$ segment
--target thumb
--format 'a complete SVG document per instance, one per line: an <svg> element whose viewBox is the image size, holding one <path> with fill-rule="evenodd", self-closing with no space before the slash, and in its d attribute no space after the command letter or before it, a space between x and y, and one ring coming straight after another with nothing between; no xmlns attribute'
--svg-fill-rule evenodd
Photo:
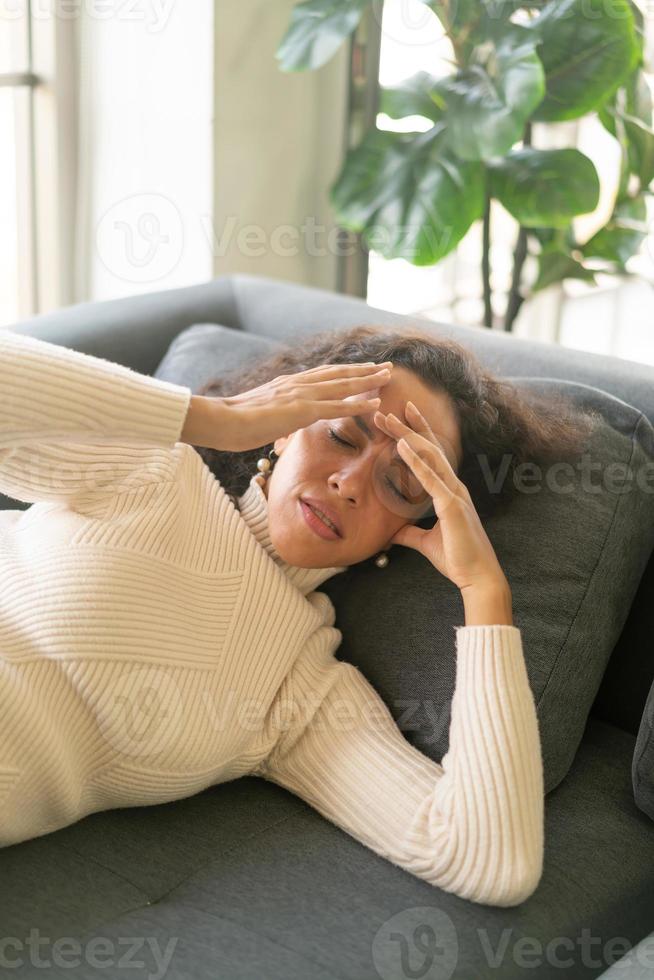
<svg viewBox="0 0 654 980"><path fill-rule="evenodd" d="M397 544L420 551L420 547L423 537L429 532L414 525L407 524L403 527L395 534L391 540L391 544Z"/></svg>

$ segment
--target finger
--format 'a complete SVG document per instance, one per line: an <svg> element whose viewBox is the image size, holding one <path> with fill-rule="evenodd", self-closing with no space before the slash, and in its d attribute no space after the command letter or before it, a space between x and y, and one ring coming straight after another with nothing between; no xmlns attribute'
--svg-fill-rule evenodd
<svg viewBox="0 0 654 980"><path fill-rule="evenodd" d="M453 492L447 485L445 481L409 444L403 436L397 444L398 451L428 494L432 497L436 514L440 517L447 506L455 496Z"/></svg>
<svg viewBox="0 0 654 980"><path fill-rule="evenodd" d="M458 455L457 451L448 440L441 436L437 436L432 429L430 424L418 409L413 402L409 401L406 404L406 410L405 414L410 425L441 448L450 467L460 486L461 484L456 473L458 465Z"/></svg>
<svg viewBox="0 0 654 980"><path fill-rule="evenodd" d="M400 529L394 536L392 540L392 544L396 544L413 549L420 552L422 551L422 544L425 537L430 534L429 530L419 528L415 525L407 524Z"/></svg>
<svg viewBox="0 0 654 980"><path fill-rule="evenodd" d="M306 386L308 394L320 399L333 398L342 398L387 384L391 376L387 369L363 376L344 379L322 380Z"/></svg>
<svg viewBox="0 0 654 980"><path fill-rule="evenodd" d="M322 418L326 419L337 418L343 418L352 415L369 414L375 411L379 406L381 402L380 398L376 398L356 399L352 398L345 401L330 400L328 401L316 401L312 403L316 411L316 420Z"/></svg>
<svg viewBox="0 0 654 980"><path fill-rule="evenodd" d="M382 367L392 368L392 361L378 363L374 362L354 363L339 363L327 365L320 365L299 373L292 377L300 379L306 377L313 381L318 376L324 375L327 378L335 376L355 376L374 373Z"/></svg>
<svg viewBox="0 0 654 980"><path fill-rule="evenodd" d="M410 445L414 445L416 440L423 440L429 447L431 451L435 450L439 463L435 460L433 464L453 492L459 484L459 479L453 469L450 461L439 438L429 430L429 435L425 432L418 432L410 426L403 423L391 412L384 416L379 412L375 412L374 422L390 436L397 439L404 437L409 440ZM414 448L419 448L419 442Z"/></svg>
<svg viewBox="0 0 654 980"><path fill-rule="evenodd" d="M417 431L427 434L435 439L437 438L433 432L430 425L414 404L413 402L407 400L405 415L408 423Z"/></svg>

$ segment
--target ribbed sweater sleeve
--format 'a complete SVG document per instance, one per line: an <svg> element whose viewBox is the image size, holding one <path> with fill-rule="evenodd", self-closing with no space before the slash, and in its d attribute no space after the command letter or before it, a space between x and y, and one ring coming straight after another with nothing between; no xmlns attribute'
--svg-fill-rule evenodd
<svg viewBox="0 0 654 980"><path fill-rule="evenodd" d="M544 785L538 721L524 661L520 630L513 625L456 627L456 681L452 704L448 750L439 765L406 742L383 700L356 667L333 658L337 630L325 625L316 632L279 690L271 722L280 737L256 773L291 790L352 836L388 860L437 887L482 904L513 907L531 896L542 875L544 840Z"/></svg>
<svg viewBox="0 0 654 980"><path fill-rule="evenodd" d="M169 478L173 459L161 449L170 449L180 437L192 395L190 388L142 375L125 366L5 329L0 330L0 491L23 502L66 501L71 507L99 494L112 493Z"/></svg>

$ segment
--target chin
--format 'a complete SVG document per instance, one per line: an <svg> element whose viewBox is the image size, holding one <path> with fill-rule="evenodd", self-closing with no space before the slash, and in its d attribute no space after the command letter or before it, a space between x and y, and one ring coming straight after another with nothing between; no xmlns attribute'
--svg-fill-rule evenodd
<svg viewBox="0 0 654 980"><path fill-rule="evenodd" d="M290 565L300 568L323 568L347 564L334 556L329 557L329 543L325 541L326 547L320 550L319 546L311 552L305 543L283 537L278 540L271 532L271 541L277 553L282 560Z"/></svg>
<svg viewBox="0 0 654 980"><path fill-rule="evenodd" d="M282 560L292 566L300 568L322 568L345 563L308 554L305 549L294 548L290 546L286 548L282 546L275 545L275 549Z"/></svg>

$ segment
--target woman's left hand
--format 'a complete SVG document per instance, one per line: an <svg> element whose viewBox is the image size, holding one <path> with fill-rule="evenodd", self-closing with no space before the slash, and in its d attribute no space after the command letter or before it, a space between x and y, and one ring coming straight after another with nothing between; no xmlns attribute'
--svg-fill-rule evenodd
<svg viewBox="0 0 654 980"><path fill-rule="evenodd" d="M417 550L461 590L476 586L482 586L495 582L507 582L504 574L465 484L457 477L440 442L423 416L411 402L406 402L407 425L393 415L375 412L374 421L381 430L398 441L398 452L427 493L431 496L438 520L428 531L408 523L398 531L391 540L391 544L399 544Z"/></svg>

